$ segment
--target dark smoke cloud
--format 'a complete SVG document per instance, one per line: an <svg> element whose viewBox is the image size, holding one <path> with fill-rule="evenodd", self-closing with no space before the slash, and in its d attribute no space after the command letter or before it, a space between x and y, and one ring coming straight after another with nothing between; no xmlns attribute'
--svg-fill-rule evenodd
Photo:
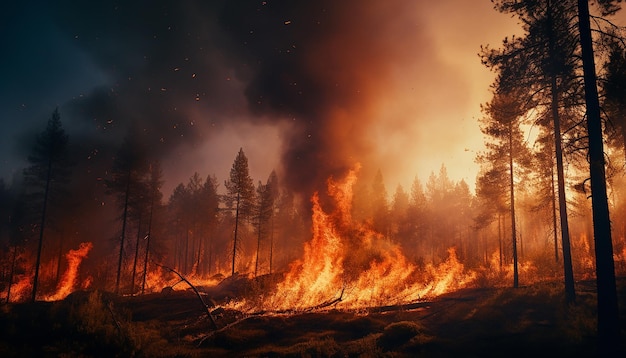
<svg viewBox="0 0 626 358"><path fill-rule="evenodd" d="M283 133L282 168L278 168L287 187L307 195L313 190L322 189L328 176L341 174L375 150L366 133L373 118L371 112L379 99L384 96L393 73L410 61L416 61L416 51L428 50L429 43L420 35L417 10L413 2L396 0L304 1L283 0L277 1L119 1L79 1L65 0L57 8L58 25L97 64L110 81L107 85L73 101L69 107L69 115L97 128L99 134L108 132L112 149L132 126L140 135L135 139L150 147L153 153L163 156L184 144L206 141L219 134L214 128L237 121L276 123L289 123Z"/></svg>
<svg viewBox="0 0 626 358"><path fill-rule="evenodd" d="M304 192L319 188L329 176L343 173L359 159L366 157L372 150L365 133L372 118L368 113L370 104L384 95L383 91L391 70L408 59L415 57L415 49L420 47L422 39L417 36L416 10L410 2L402 1L307 1L229 2L219 23L243 46L232 49L253 69L246 91L250 107L256 113L271 114L276 117L292 118L297 125L287 138L283 161L288 182L294 189Z"/></svg>
<svg viewBox="0 0 626 358"><path fill-rule="evenodd" d="M155 153L165 153L182 142L202 140L203 133L190 118L191 111L205 111L207 122L216 116L227 118L241 111L241 96L236 84L230 84L226 59L219 49L220 36L215 29L215 10L211 2L198 1L185 4L172 1L145 1L123 2L99 1L66 1L59 8L59 24L66 33L74 38L77 45L88 53L110 79L109 85L95 90L72 104L71 114L96 125L98 129L111 131L115 134L124 133L132 126L145 135L136 140L143 140Z"/></svg>

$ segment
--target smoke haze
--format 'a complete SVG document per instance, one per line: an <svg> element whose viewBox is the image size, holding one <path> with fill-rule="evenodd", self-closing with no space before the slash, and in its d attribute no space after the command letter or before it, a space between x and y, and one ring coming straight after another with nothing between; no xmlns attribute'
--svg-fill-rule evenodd
<svg viewBox="0 0 626 358"><path fill-rule="evenodd" d="M264 181L274 168L285 186L306 196L325 187L325 180L361 163L365 176L380 169L390 185L408 185L416 175L424 176L446 163L452 176L474 182L473 151L483 144L474 118L490 81L489 72L475 72L481 66L476 55L480 43L498 42L514 25L493 11L490 3L469 5L462 1L442 1L435 4L405 0L377 1L182 1L121 2L64 0L38 5L49 12L48 24L54 30L44 35L63 43L55 57L82 64L62 78L82 77L73 81L71 99L55 99L71 139L96 168L105 166L92 163L99 157L106 164L132 127L137 141L163 162L167 190L197 172L225 177L240 146L247 154L253 179ZM43 113L43 117L19 133L40 131L48 110L19 112L18 117ZM16 13L28 14L27 5L17 6ZM493 31L495 23L505 27L500 31Z"/></svg>

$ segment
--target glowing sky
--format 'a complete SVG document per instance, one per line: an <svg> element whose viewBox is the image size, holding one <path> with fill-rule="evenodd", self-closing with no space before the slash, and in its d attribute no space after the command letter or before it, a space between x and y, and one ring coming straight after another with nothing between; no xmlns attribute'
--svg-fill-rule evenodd
<svg viewBox="0 0 626 358"><path fill-rule="evenodd" d="M26 1L8 5L0 19L3 24L0 43L6 54L0 61L0 117L3 129L0 134L0 174L10 183L13 173L20 172L31 135L42 130L52 110L58 106L76 156L92 163L111 156L131 126L140 130L140 138L163 163L166 197L177 183L186 181L196 171L203 175L215 175L222 184L240 147L248 156L252 179L265 181L273 168L292 189L307 192L322 185L325 179L360 161L367 176L380 168L390 193L401 183L407 190L416 175L423 181L444 163L452 180L465 179L472 189L476 173L475 154L484 147L477 123L480 104L487 101L493 74L482 66L477 55L481 44L499 45L503 38L519 31L514 20L493 10L490 0L392 1L172 1L133 2L65 1Z"/></svg>

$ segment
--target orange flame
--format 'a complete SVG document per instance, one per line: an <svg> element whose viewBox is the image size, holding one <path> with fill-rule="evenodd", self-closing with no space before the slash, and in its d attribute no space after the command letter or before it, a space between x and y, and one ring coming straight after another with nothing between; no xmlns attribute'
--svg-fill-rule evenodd
<svg viewBox="0 0 626 358"><path fill-rule="evenodd" d="M68 262L68 266L62 277L61 281L58 285L55 293L44 298L47 301L62 300L73 291L76 284L79 266L92 248L93 246L91 242L81 243L77 250L71 250L65 255ZM83 284L82 288L86 288Z"/></svg>
<svg viewBox="0 0 626 358"><path fill-rule="evenodd" d="M30 274L28 275L22 275L16 282L11 285L10 298L9 296L10 302L20 302L24 300L28 297L32 291L32 282L34 275Z"/></svg>
<svg viewBox="0 0 626 358"><path fill-rule="evenodd" d="M232 304L235 308L243 310L278 310L316 308L331 306L354 309L413 301L442 294L451 290L465 287L473 282L477 275L473 272L467 272L457 258L454 249L450 249L448 259L439 265L427 265L423 273L418 271L416 266L408 261L401 251L399 246L362 224L352 221L351 215L352 187L356 180L356 170L351 170L343 182L328 181L328 193L335 202L336 208L333 213L327 213L322 210L317 192L312 198L313 210L312 239L305 244L303 258L294 262L282 282L278 284L274 293L258 302L240 301Z"/></svg>
<svg viewBox="0 0 626 358"><path fill-rule="evenodd" d="M188 285L184 284L180 279L180 278L160 266L159 268L150 270L147 273L145 287L145 292L150 293L160 292L166 288L170 288L176 291L181 291L189 289ZM186 276L185 278L196 287L205 288L217 285L222 279L222 275L216 275L209 277L204 277L195 273Z"/></svg>

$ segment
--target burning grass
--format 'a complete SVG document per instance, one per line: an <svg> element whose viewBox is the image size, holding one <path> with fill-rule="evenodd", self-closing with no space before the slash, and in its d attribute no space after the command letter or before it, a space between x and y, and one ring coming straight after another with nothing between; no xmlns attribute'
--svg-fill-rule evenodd
<svg viewBox="0 0 626 358"><path fill-rule="evenodd" d="M470 269L462 264L453 248L449 249L447 258L438 263L417 264L407 259L396 244L362 223L351 220L350 207L354 177L352 172L343 182L329 181L329 195L335 202L331 210L324 211L317 195L312 198L313 210L312 239L304 246L304 256L292 264L287 272L257 277L242 275L186 278L197 290L191 291L167 270L153 270L147 277L148 286L155 291L146 295L122 297L96 291L68 293L78 287L77 274L81 261L92 247L87 243L67 254L68 269L55 293L45 298L52 301L2 305L0 352L1 356L84 355L173 357L178 356L398 356L521 356L554 354L558 356L587 356L595 354L595 289L592 281L577 282L578 304L565 306L562 284L555 281L538 283L538 269L528 261L521 262L519 270L525 286L518 289L505 288L512 280L512 265L501 265L495 253L482 267ZM620 280L620 303L624 317L624 280Z"/></svg>
<svg viewBox="0 0 626 358"><path fill-rule="evenodd" d="M535 355L582 357L595 356L595 287L593 281L577 282L578 302L571 306L565 305L562 283L540 283L517 288L473 288L447 293L413 308L398 308L377 312L330 310L305 312L251 314L218 308L213 309L219 329L213 329L193 293L182 291L133 297L121 297L94 291L73 293L61 301L2 305L0 318L0 356L98 356L203 357L281 357L384 356L405 357L500 356L525 357ZM622 323L626 316L626 280L621 278L618 282Z"/></svg>
<svg viewBox="0 0 626 358"><path fill-rule="evenodd" d="M333 202L334 210L327 212L323 210L317 193L312 199L313 216L312 239L305 244L303 258L294 262L282 281L278 283L275 290L249 300L243 299L232 303L231 308L249 312L258 311L277 311L294 310L299 311L315 308L327 307L347 309L356 309L417 301L438 296L444 293L470 285L476 278L476 272L466 271L458 259L454 249L448 250L448 258L439 265L429 264L420 269L403 255L399 245L361 223L351 219L352 187L356 179L356 171L352 170L342 182L328 180L328 192Z"/></svg>

